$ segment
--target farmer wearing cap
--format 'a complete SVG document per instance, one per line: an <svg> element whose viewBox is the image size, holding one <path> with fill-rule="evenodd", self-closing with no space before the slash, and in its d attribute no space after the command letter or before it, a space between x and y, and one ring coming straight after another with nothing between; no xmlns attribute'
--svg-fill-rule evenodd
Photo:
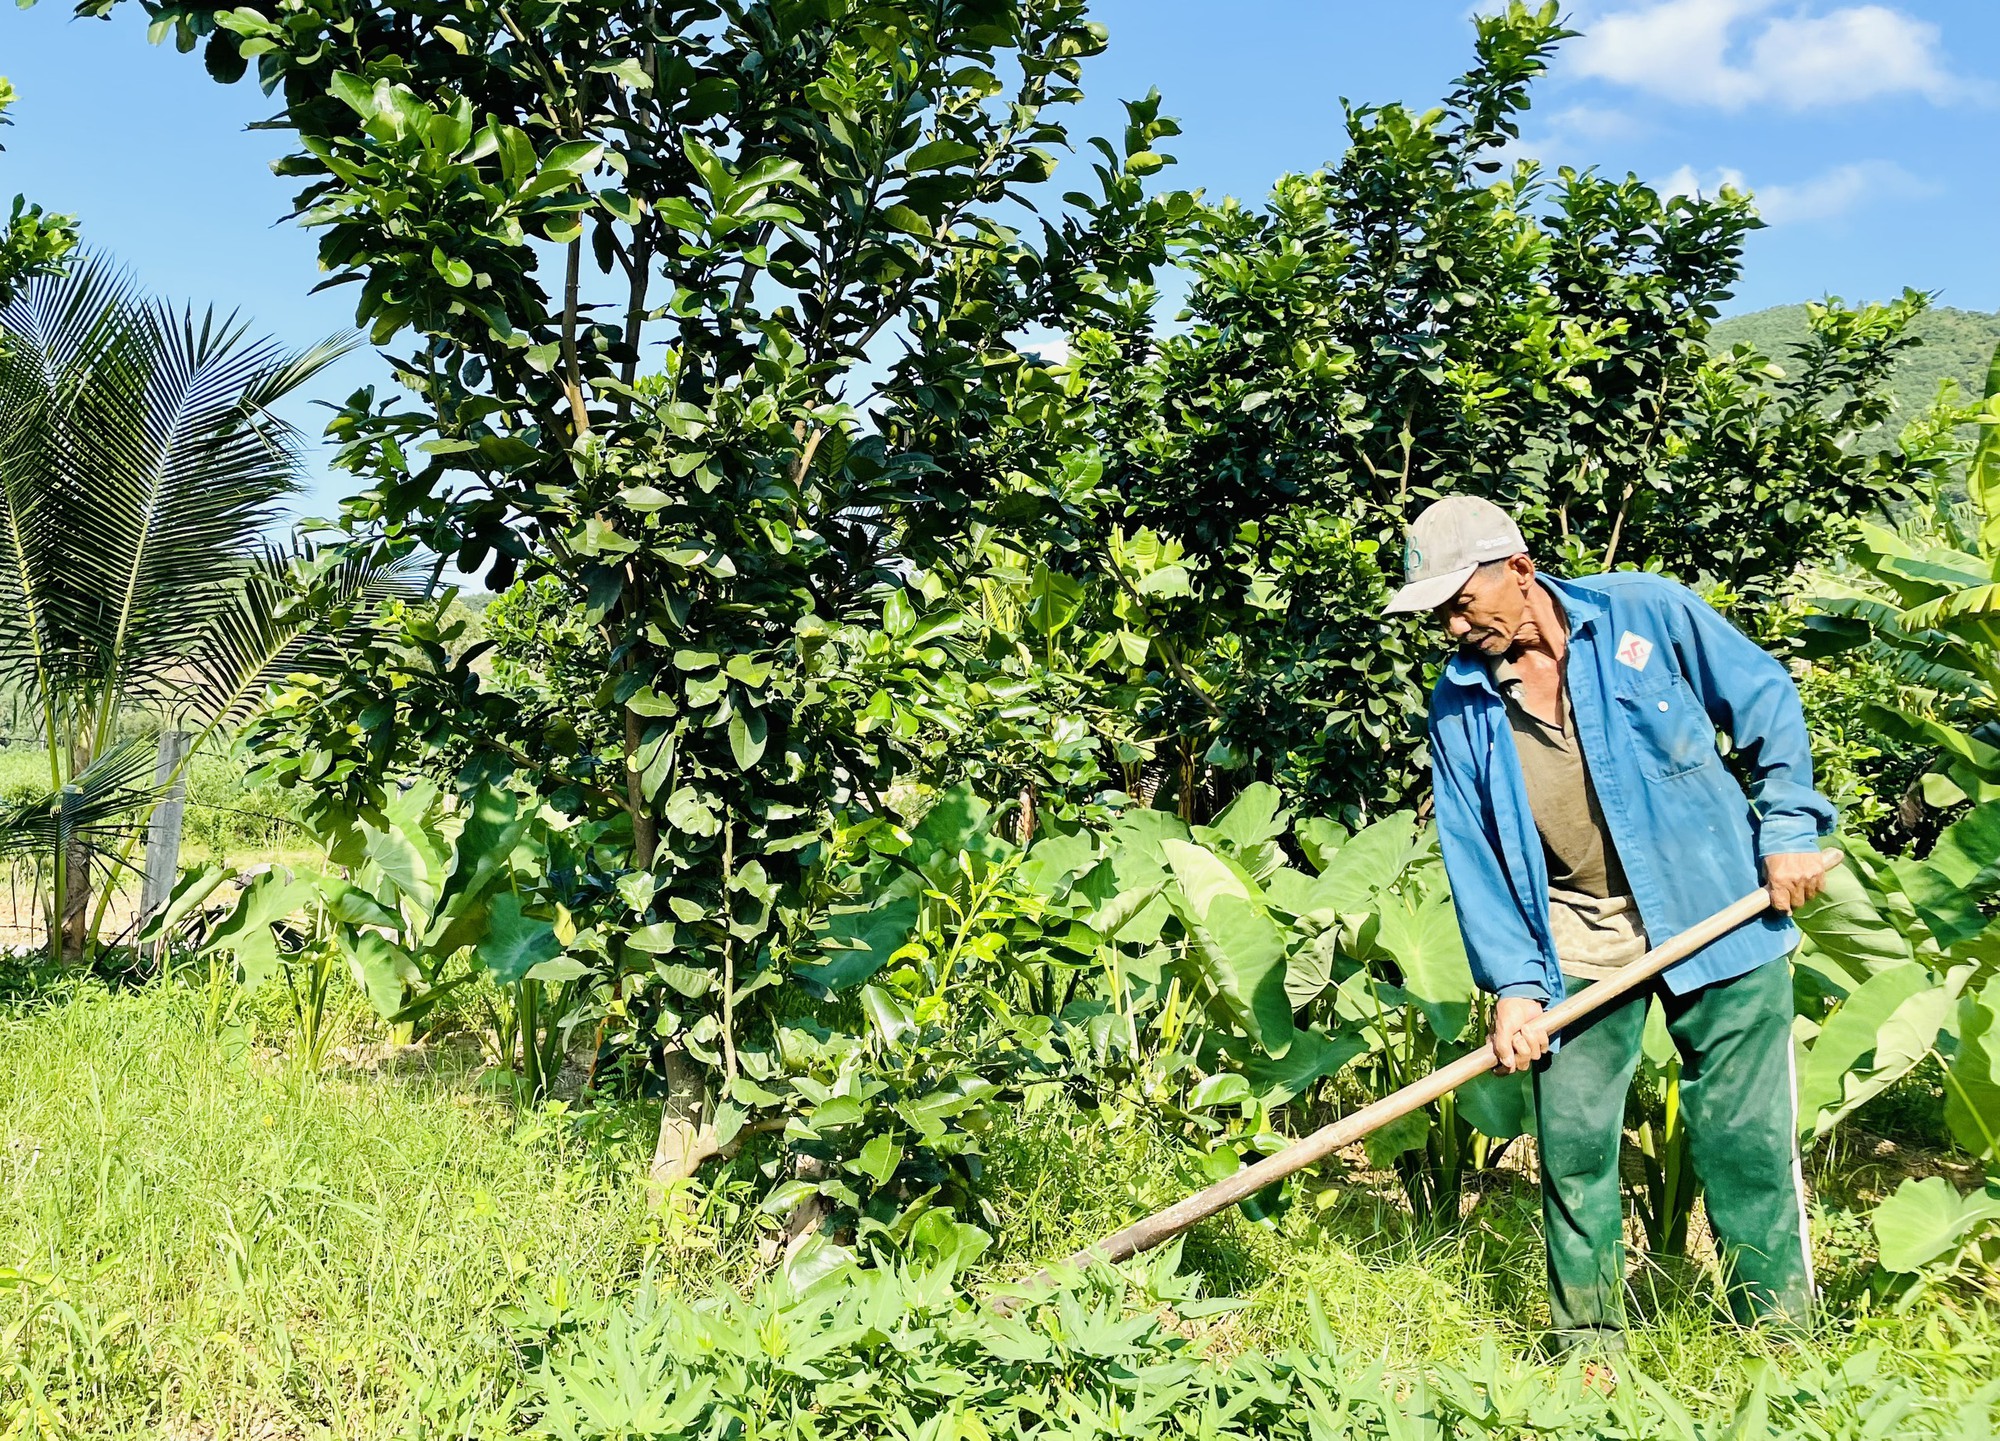
<svg viewBox="0 0 2000 1441"><path fill-rule="evenodd" d="M1788 913L1822 887L1816 840L1833 825L1832 807L1814 788L1802 707L1787 671L1681 584L1631 571L1566 581L1538 572L1515 521L1487 500L1455 495L1430 505L1409 528L1405 583L1388 612L1433 612L1457 644L1433 692L1429 726L1438 831L1468 957L1478 985L1496 996L1491 1038L1503 1072L1533 1067L1555 1346L1623 1346L1623 1221L1618 1162L1626 1095L1638 1061L1649 998L1657 994L1682 1060L1681 1103L1737 1319L1806 1318L1813 1291L1796 1138L1789 957L1798 935ZM1539 1022L1544 1010L1764 884L1777 911L1706 946L1641 991L1549 1039ZM1725 734L1753 781L1748 797L1724 763L1716 733Z"/></svg>

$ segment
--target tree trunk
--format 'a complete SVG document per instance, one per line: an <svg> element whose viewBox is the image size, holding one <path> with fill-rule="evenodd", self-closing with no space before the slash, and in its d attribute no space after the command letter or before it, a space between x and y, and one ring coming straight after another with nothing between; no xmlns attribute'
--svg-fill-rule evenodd
<svg viewBox="0 0 2000 1441"><path fill-rule="evenodd" d="M649 1185L655 1205L661 1203L675 1184L693 1176L702 1163L719 1154L714 1127L709 1117L706 1088L701 1071L683 1051L667 1051L665 1071L668 1093L664 1100L655 1153L649 1168Z"/></svg>

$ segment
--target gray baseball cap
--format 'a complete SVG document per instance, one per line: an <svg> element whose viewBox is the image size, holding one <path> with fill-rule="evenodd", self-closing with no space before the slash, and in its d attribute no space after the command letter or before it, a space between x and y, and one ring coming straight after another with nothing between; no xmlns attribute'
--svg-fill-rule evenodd
<svg viewBox="0 0 2000 1441"><path fill-rule="evenodd" d="M1405 584L1392 596L1383 613L1390 614L1429 611L1451 600L1480 564L1527 552L1527 545L1517 524L1502 508L1480 497L1457 495L1436 500L1411 523L1407 533Z"/></svg>

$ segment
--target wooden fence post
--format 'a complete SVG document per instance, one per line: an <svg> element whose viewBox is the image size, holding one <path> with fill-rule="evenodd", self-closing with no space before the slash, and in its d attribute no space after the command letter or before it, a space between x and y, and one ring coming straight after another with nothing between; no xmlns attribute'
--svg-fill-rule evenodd
<svg viewBox="0 0 2000 1441"><path fill-rule="evenodd" d="M183 765L191 737L175 729L161 732L154 776L155 786L163 786L173 777L173 788L155 809L149 824L138 925L140 929L167 904L177 881L187 777Z"/></svg>

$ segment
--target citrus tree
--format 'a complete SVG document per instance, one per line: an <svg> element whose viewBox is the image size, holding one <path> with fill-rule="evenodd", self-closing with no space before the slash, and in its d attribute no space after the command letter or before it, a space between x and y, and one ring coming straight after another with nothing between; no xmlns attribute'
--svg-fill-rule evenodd
<svg viewBox="0 0 2000 1441"><path fill-rule="evenodd" d="M604 1045L656 1063L670 1082L661 1173L679 1175L726 1142L759 1092L743 1063L811 900L812 857L839 816L876 811L922 721L914 706L961 616L924 577L985 501L905 417L1004 414L1036 365L1015 343L1029 327L1064 327L1146 273L1168 214L1139 184L1161 161L1139 125L1088 192L1028 238L1013 228L1054 165L1083 60L1104 44L1080 0L712 3L312 4L143 7L224 82L249 74L280 96L301 222L319 230L328 283L354 285L357 320L392 356L401 396L355 395L334 427L362 491L346 508L356 544L395 553L421 546L502 589L517 577L553 582L603 658L587 704L600 723L533 731L421 612L356 656L346 677L294 691L262 735L273 773L300 786L338 855L385 826L391 779L414 769L532 795L535 820L582 839L508 920L590 960Z"/></svg>

